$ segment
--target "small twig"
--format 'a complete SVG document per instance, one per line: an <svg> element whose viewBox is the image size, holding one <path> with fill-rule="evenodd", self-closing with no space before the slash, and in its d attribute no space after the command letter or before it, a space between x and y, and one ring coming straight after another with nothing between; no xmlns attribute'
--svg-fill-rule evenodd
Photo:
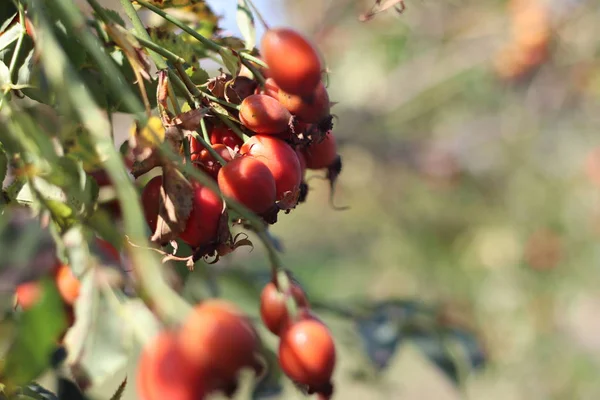
<svg viewBox="0 0 600 400"><path fill-rule="evenodd" d="M253 2L253 0L246 0L246 1L250 6L251 7L263 26L265 30L269 30L270 29L265 19L262 15L260 11L255 5Z"/></svg>

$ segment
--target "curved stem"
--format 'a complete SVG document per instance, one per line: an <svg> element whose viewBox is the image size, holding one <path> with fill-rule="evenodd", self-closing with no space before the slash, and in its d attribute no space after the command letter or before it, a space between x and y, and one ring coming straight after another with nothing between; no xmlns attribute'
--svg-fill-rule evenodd
<svg viewBox="0 0 600 400"><path fill-rule="evenodd" d="M211 142L206 125L205 119L203 117L201 120L201 128L204 140L208 143L210 143Z"/></svg>
<svg viewBox="0 0 600 400"><path fill-rule="evenodd" d="M232 108L239 111L240 110L240 106L220 99L212 95L207 93L204 91L200 91L201 95L206 98L225 107Z"/></svg>
<svg viewBox="0 0 600 400"><path fill-rule="evenodd" d="M218 118L224 123L241 139L245 142L249 139L249 136L248 136L235 124L226 116L220 113L215 113Z"/></svg>

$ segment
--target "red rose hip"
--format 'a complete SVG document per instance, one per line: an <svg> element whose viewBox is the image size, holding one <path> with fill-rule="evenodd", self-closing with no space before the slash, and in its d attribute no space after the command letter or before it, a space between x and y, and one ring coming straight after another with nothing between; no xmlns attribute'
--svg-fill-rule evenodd
<svg viewBox="0 0 600 400"><path fill-rule="evenodd" d="M289 93L297 95L309 95L314 91L321 79L322 64L318 52L304 36L294 30L286 28L269 29L263 36L261 43L263 57L269 67L269 76L273 78L280 88Z"/></svg>

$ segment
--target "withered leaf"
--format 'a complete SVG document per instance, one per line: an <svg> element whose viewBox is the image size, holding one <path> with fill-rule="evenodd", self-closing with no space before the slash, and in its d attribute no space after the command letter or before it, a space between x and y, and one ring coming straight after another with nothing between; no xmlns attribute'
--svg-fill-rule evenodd
<svg viewBox="0 0 600 400"><path fill-rule="evenodd" d="M164 245L179 236L184 230L193 207L193 189L192 185L183 175L180 171L173 166L168 164L163 167L163 184L161 188L159 203L159 212L156 229L151 238L151 241Z"/></svg>
<svg viewBox="0 0 600 400"><path fill-rule="evenodd" d="M157 73L158 77L157 92L156 91L157 103L159 111L163 124L168 125L171 123L171 116L168 110L168 105L167 103L169 96L168 74L167 70L159 70Z"/></svg>
<svg viewBox="0 0 600 400"><path fill-rule="evenodd" d="M225 99L229 102L236 104L240 104L245 98L253 94L257 86L257 82L247 77L243 76L239 76L234 79L227 82L225 86Z"/></svg>
<svg viewBox="0 0 600 400"><path fill-rule="evenodd" d="M194 109L183 113L177 116L173 121L174 125L184 130L195 131L200 127L200 123L202 118L208 113L209 109L207 108L202 108L198 109Z"/></svg>
<svg viewBox="0 0 600 400"><path fill-rule="evenodd" d="M208 84L208 88L211 93L216 97L220 98L224 98L225 94L225 88L227 81L231 80L232 76L222 71L220 75L209 79Z"/></svg>

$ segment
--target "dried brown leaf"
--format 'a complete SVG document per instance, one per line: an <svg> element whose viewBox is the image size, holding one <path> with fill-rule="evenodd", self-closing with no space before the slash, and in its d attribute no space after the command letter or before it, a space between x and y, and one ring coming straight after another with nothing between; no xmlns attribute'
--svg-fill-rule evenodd
<svg viewBox="0 0 600 400"><path fill-rule="evenodd" d="M163 168L163 184L159 203L159 212L156 229L151 238L151 241L163 245L178 237L180 233L184 230L193 206L193 190L192 185L183 175L180 171L173 166L166 164Z"/></svg>
<svg viewBox="0 0 600 400"><path fill-rule="evenodd" d="M192 131L196 131L200 127L200 123L203 117L208 113L209 109L207 108L201 108L197 109L194 109L183 113L179 115L173 120L173 124L180 128L184 130Z"/></svg>

